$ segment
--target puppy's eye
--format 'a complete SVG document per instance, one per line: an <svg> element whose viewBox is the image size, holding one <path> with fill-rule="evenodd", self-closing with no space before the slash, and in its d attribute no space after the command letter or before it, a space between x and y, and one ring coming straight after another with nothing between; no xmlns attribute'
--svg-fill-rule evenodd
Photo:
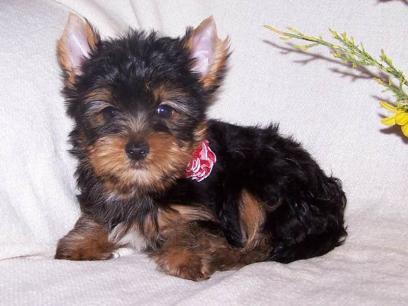
<svg viewBox="0 0 408 306"><path fill-rule="evenodd" d="M159 105L156 110L157 115L160 117L165 119L169 119L172 115L174 111L173 108L165 104L161 105Z"/></svg>
<svg viewBox="0 0 408 306"><path fill-rule="evenodd" d="M102 112L103 116L106 121L108 121L115 117L119 112L119 110L114 107L110 106L107 107L102 110Z"/></svg>

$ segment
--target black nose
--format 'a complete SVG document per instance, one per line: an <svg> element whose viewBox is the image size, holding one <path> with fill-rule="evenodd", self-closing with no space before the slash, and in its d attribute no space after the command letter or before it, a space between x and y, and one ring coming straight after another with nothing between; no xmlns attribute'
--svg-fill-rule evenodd
<svg viewBox="0 0 408 306"><path fill-rule="evenodd" d="M126 146L125 150L129 158L133 160L141 160L145 158L149 152L149 146L144 142L129 142Z"/></svg>

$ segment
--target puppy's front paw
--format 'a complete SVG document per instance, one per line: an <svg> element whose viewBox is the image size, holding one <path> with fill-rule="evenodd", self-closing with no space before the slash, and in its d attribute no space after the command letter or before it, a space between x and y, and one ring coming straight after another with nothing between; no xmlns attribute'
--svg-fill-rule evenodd
<svg viewBox="0 0 408 306"><path fill-rule="evenodd" d="M74 229L69 232L66 236L59 240L55 256L56 259L81 260L104 260L112 258L115 247L109 240L107 231L100 225L88 217L82 216L75 225Z"/></svg>
<svg viewBox="0 0 408 306"><path fill-rule="evenodd" d="M158 251L152 254L152 257L156 262L161 270L168 274L182 278L191 280L195 281L199 281L208 279L214 271L212 269L208 259L201 255L196 253L192 250L179 248L171 249L166 248Z"/></svg>
<svg viewBox="0 0 408 306"><path fill-rule="evenodd" d="M104 243L100 243L93 241L82 239L72 239L72 237L66 236L59 241L56 252L55 259L80 260L105 260L109 259L113 257L112 249L109 244Z"/></svg>

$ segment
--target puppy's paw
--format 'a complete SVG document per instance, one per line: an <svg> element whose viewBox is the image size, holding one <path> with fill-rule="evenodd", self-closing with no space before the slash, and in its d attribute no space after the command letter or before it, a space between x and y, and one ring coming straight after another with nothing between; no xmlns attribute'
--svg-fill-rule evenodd
<svg viewBox="0 0 408 306"><path fill-rule="evenodd" d="M199 281L208 279L214 271L211 267L210 261L204 256L196 253L192 250L184 249L167 249L165 250L161 250L151 255L156 262L160 270L168 274L182 278L191 280L195 281Z"/></svg>
<svg viewBox="0 0 408 306"><path fill-rule="evenodd" d="M105 260L109 259L113 257L112 248L109 244L103 243L99 243L95 241L83 239L71 239L73 238L68 236L61 239L58 244L55 256L55 259L80 260Z"/></svg>
<svg viewBox="0 0 408 306"><path fill-rule="evenodd" d="M74 228L65 236L59 240L55 256L56 259L81 260L104 260L112 258L115 246L109 239L107 231L99 224L87 216L81 216L76 223Z"/></svg>

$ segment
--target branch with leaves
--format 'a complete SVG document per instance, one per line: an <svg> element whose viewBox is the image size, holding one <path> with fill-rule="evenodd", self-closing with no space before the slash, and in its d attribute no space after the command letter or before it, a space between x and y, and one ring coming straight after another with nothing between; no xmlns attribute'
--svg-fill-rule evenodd
<svg viewBox="0 0 408 306"><path fill-rule="evenodd" d="M386 125L399 125L404 135L408 138L408 81L403 71L397 68L392 61L382 49L378 59L371 55L366 51L362 43L356 43L353 37L349 36L345 33L338 33L337 31L330 29L331 36L334 42L326 40L320 36L315 36L307 35L293 28L288 28L287 31L282 31L266 24L266 28L278 34L282 40L286 41L293 40L298 40L306 43L291 45L295 48L303 52L307 53L309 49L318 46L323 46L329 49L332 56L355 69L365 69L368 67L372 67L378 70L384 78L374 78L385 90L391 92L395 98L395 102L393 104L383 101L379 102L382 107L392 112L392 116L382 119L382 123Z"/></svg>

